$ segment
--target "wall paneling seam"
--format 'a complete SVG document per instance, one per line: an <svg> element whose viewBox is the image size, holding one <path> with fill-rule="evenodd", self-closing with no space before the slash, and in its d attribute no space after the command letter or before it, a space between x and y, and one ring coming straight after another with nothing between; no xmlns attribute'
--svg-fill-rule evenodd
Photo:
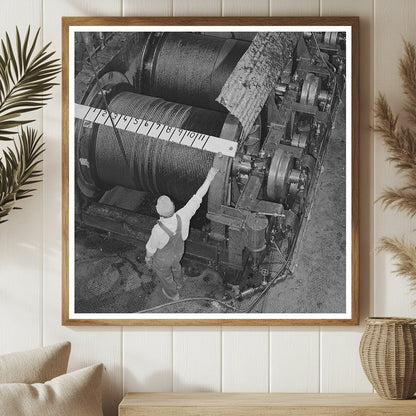
<svg viewBox="0 0 416 416"><path fill-rule="evenodd" d="M319 380L319 392L321 393L323 392L322 379L322 372L323 374L322 367L323 362L322 355L322 334L321 327L319 327L319 334L318 339L319 351L318 358L319 364L318 366L319 372L318 376Z"/></svg>
<svg viewBox="0 0 416 416"><path fill-rule="evenodd" d="M271 328L269 325L268 330L268 393L272 392L271 391L271 350L272 352L271 345Z"/></svg>
<svg viewBox="0 0 416 416"><path fill-rule="evenodd" d="M124 364L124 327L121 327L120 336L120 358L121 378L121 387L123 398L125 394L125 383Z"/></svg>
<svg viewBox="0 0 416 416"><path fill-rule="evenodd" d="M171 329L171 369L171 391L174 392L174 344L175 346L174 339L174 327L170 327Z"/></svg>
<svg viewBox="0 0 416 416"><path fill-rule="evenodd" d="M42 191L42 225L43 223L42 232L42 251L41 260L42 264L41 271L42 269L40 280L40 326L41 338L40 342L41 346L45 346L44 315L44 303L45 299L44 292L45 266L45 247L46 249L45 239L44 222L45 216L44 212L45 208L45 190L44 179L41 183ZM42 45L44 44L45 10L45 0L41 0L41 21L40 23L42 27L41 32L41 39ZM42 108L41 112L42 126L42 134L44 129L44 111ZM42 142L45 143L45 139L42 135ZM42 171L43 169L43 161L42 163Z"/></svg>
<svg viewBox="0 0 416 416"><path fill-rule="evenodd" d="M322 351L321 332L321 327L319 327L318 330L318 372L319 388L319 392L322 392L321 384L322 374Z"/></svg>
<svg viewBox="0 0 416 416"><path fill-rule="evenodd" d="M223 389L223 347L222 349L223 341L223 326L221 326L220 329L220 390L222 393Z"/></svg>

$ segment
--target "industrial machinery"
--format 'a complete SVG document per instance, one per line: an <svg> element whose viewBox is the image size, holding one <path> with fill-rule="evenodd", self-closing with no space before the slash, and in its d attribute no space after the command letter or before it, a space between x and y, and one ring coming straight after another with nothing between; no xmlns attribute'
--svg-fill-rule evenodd
<svg viewBox="0 0 416 416"><path fill-rule="evenodd" d="M275 39L282 44L267 55L267 42L258 34L182 33L178 32L118 33L79 33L76 38L75 118L76 220L84 224L112 232L124 238L146 240L156 220L151 202L131 211L119 206L106 204L104 195L116 187L139 191L151 199L163 194L169 195L179 207L195 193L212 165L220 169L194 222L186 246L185 257L215 269L223 276L224 284L234 288L235 298L242 299L270 286L287 268L313 198L316 183L345 82L345 33L335 32L279 33ZM238 116L226 106L229 101L245 105L246 115ZM274 78L267 89L260 77L265 74ZM257 68L253 55L260 60L269 59ZM207 146L209 138L223 139L211 145ZM228 82L233 79L242 89ZM258 83L253 86L253 74Z"/></svg>

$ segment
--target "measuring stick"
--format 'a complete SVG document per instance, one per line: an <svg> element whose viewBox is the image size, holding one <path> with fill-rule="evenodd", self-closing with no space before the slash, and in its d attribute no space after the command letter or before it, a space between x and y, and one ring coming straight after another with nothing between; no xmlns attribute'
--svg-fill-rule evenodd
<svg viewBox="0 0 416 416"><path fill-rule="evenodd" d="M87 122L110 126L114 125L118 129L140 134L155 138L180 144L182 145L200 149L214 153L221 153L226 156L234 157L237 150L237 142L230 141L225 139L205 134L170 126L163 124L112 112L111 115L112 121L107 110L75 103L74 114L76 118Z"/></svg>

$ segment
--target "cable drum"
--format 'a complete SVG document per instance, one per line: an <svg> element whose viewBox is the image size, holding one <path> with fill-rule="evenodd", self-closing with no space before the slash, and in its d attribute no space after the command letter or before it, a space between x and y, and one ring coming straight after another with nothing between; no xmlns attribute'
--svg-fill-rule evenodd
<svg viewBox="0 0 416 416"><path fill-rule="evenodd" d="M139 87L139 92L148 95L163 98L167 100L219 111L228 111L215 100L219 95L223 86L238 62L249 46L250 42L232 39L227 39L191 33L169 32L162 35L154 34L149 35L155 37L160 36L151 57L145 54L143 59ZM156 41L153 37L149 42Z"/></svg>
<svg viewBox="0 0 416 416"><path fill-rule="evenodd" d="M125 153L128 159L127 165L117 141L114 130L111 126L100 125L97 132L95 143L96 174L101 183L112 186L120 185L132 189L150 192L156 195L166 194L178 201L187 201L196 191L203 182L213 162L214 154L198 149L124 130L118 130ZM114 112L167 125L210 135L219 136L227 114L165 101L161 99L128 92L122 92L113 98L110 104L110 109Z"/></svg>

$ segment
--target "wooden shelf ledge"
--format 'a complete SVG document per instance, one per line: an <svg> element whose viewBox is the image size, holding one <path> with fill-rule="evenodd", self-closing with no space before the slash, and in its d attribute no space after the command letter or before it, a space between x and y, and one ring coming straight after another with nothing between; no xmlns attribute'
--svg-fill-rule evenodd
<svg viewBox="0 0 416 416"><path fill-rule="evenodd" d="M385 400L374 394L330 394L316 393L304 394L292 393L288 394L278 393L265 394L249 393L128 393L119 406L119 416L268 416L317 415L322 416L326 415L349 416L375 416L386 415L395 416L416 415L416 400Z"/></svg>

